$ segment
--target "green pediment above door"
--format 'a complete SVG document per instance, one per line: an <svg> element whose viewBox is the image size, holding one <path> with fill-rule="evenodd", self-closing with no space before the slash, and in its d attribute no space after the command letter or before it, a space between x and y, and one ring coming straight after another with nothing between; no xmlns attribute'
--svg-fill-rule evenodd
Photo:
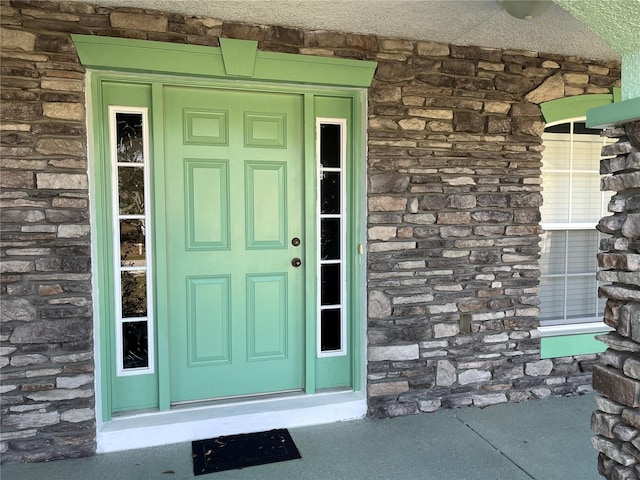
<svg viewBox="0 0 640 480"><path fill-rule="evenodd" d="M166 74L205 78L249 79L258 81L292 83L365 88L370 86L377 64L371 61L259 51L254 41L221 38L221 47L212 47L120 38L71 34L83 67L91 69L125 72Z"/></svg>

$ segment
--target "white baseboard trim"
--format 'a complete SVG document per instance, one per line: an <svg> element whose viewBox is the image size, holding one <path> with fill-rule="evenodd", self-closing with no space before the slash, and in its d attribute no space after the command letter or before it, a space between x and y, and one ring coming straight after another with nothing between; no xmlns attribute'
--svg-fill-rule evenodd
<svg viewBox="0 0 640 480"><path fill-rule="evenodd" d="M188 407L184 406L164 412L153 412L117 418L103 424L97 434L97 453L103 453L144 448L211 438L223 435L264 431L276 428L291 428L364 418L368 406L363 392L332 392L312 395L295 395L270 399L237 401L233 403Z"/></svg>

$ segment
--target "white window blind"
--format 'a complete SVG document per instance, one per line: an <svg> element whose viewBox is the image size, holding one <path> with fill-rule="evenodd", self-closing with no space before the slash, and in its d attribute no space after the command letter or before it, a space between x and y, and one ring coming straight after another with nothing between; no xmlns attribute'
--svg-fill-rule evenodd
<svg viewBox="0 0 640 480"><path fill-rule="evenodd" d="M607 205L611 195L600 191L599 163L601 158L601 148L606 142L597 131L586 129L582 118L547 127L543 137L545 149L543 155L542 180L543 187L542 226L545 232L542 237L540 266L541 270L540 297L541 325L567 324L600 321L605 303L597 297L598 283L596 279L597 263L596 256L601 235L595 228L601 217L607 214Z"/></svg>

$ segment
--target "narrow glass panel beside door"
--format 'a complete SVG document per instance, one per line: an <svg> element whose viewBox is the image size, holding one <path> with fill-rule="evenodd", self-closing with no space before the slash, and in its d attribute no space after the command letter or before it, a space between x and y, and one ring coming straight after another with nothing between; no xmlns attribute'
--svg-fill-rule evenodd
<svg viewBox="0 0 640 480"><path fill-rule="evenodd" d="M341 313L340 309L323 309L321 313L321 351L335 351L341 349Z"/></svg>
<svg viewBox="0 0 640 480"><path fill-rule="evenodd" d="M149 223L148 198L149 175L147 109L143 108L110 106L109 110L112 183L112 212L114 235L114 246L115 310L116 362L116 372L118 376L153 373L152 306L150 279L149 233L146 227Z"/></svg>
<svg viewBox="0 0 640 480"><path fill-rule="evenodd" d="M341 211L341 172L329 172L325 171L321 176L321 213L326 214L333 214L340 215Z"/></svg>
<svg viewBox="0 0 640 480"><path fill-rule="evenodd" d="M345 172L344 168L345 164L346 141L345 134L346 121L342 119L319 119L317 121L318 190L320 194L318 205L319 238L318 243L320 253L319 262L320 277L318 297L319 301L318 324L318 357L346 355L346 260L345 247L346 241L345 226L346 206Z"/></svg>
<svg viewBox="0 0 640 480"><path fill-rule="evenodd" d="M146 276L144 271L138 270L121 271L121 304L122 310L121 315L123 319L126 318L147 317L147 298Z"/></svg>
<svg viewBox="0 0 640 480"><path fill-rule="evenodd" d="M120 221L120 258L122 266L133 267L142 267L146 266L146 254L145 225L144 220L132 220L126 219Z"/></svg>
<svg viewBox="0 0 640 480"><path fill-rule="evenodd" d="M119 208L119 213L123 215L144 215L145 206L144 203L144 167L137 165L132 165L128 166L118 166L118 186Z"/></svg>
<svg viewBox="0 0 640 480"><path fill-rule="evenodd" d="M340 218L323 218L321 221L321 260L339 260L341 252L341 240L342 240L340 228Z"/></svg>
<svg viewBox="0 0 640 480"><path fill-rule="evenodd" d="M341 265L338 263L326 263L321 266L321 290L320 297L322 306L328 306L335 307L340 305L341 301Z"/></svg>
<svg viewBox="0 0 640 480"><path fill-rule="evenodd" d="M124 368L128 369L139 368L147 368L149 364L147 321L137 321L135 322L123 322L122 326L123 348L123 356L122 360Z"/></svg>

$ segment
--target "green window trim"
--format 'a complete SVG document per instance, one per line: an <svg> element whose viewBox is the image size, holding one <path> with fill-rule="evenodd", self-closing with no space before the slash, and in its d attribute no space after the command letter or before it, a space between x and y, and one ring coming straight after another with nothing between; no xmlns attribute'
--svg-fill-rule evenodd
<svg viewBox="0 0 640 480"><path fill-rule="evenodd" d="M540 357L542 359L592 354L601 353L605 351L607 347L604 343L596 339L595 336L608 332L603 332L591 333L572 335L563 335L541 338Z"/></svg>
<svg viewBox="0 0 640 480"><path fill-rule="evenodd" d="M366 88L370 86L378 62L347 59L258 51L256 42L252 41L220 38L221 48L141 40L71 34L72 38L83 66L91 69L178 75L194 77L229 78L247 78L263 81Z"/></svg>
<svg viewBox="0 0 640 480"><path fill-rule="evenodd" d="M640 97L602 106L591 109L587 112L587 127L592 128L608 128L640 120Z"/></svg>
<svg viewBox="0 0 640 480"><path fill-rule="evenodd" d="M610 108L620 100L620 88L614 87L611 94L589 94L562 98L539 104L546 124L557 123L587 116L587 111L596 108ZM559 333L555 335L544 334L541 340L541 358L551 358L600 353L606 349L603 343L593 338L597 333L563 334ZM541 327L540 333L547 327ZM586 126L590 127L589 121Z"/></svg>
<svg viewBox="0 0 640 480"><path fill-rule="evenodd" d="M619 96L619 88L614 88L612 94L591 94L567 97L542 103L540 107L545 121L547 124L578 117L585 117L587 110L612 104Z"/></svg>

